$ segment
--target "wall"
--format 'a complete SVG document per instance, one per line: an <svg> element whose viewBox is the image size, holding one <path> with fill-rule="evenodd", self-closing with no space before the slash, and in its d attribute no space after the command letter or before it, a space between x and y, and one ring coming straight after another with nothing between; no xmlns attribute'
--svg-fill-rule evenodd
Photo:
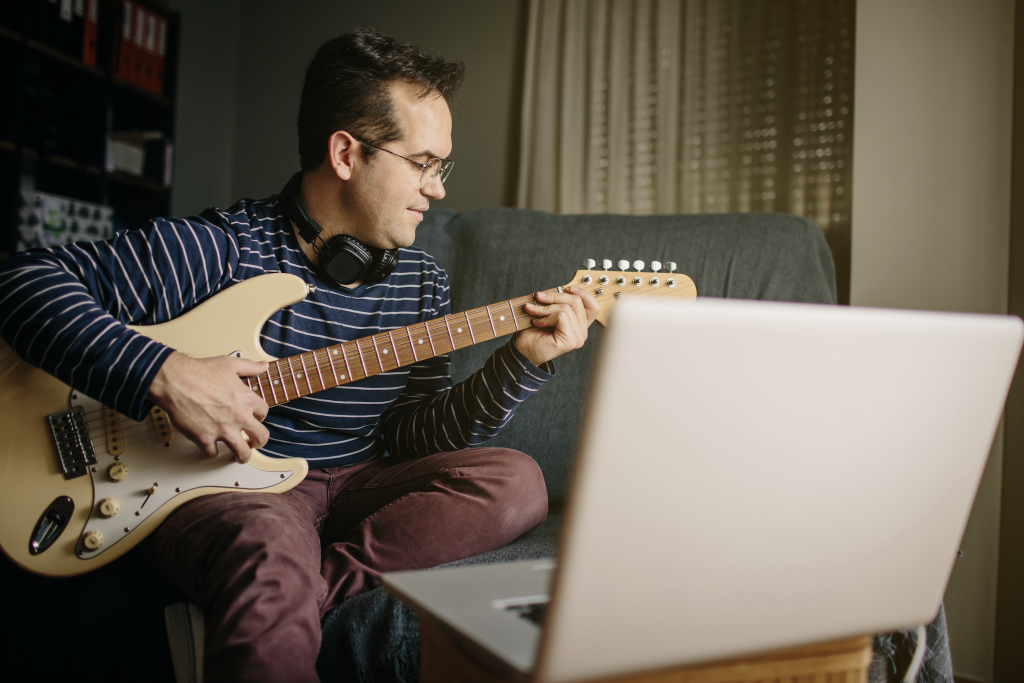
<svg viewBox="0 0 1024 683"><path fill-rule="evenodd" d="M232 185L240 35L242 0L174 0L172 6L182 16L178 84L176 104L176 146L171 215L179 217L197 213L208 206L228 206L234 201Z"/></svg>
<svg viewBox="0 0 1024 683"><path fill-rule="evenodd" d="M1000 533L995 659L995 681L1024 681L1024 658L1020 657L1021 645L1024 640L1024 582L1020 581L1024 574L1024 496L1019 495L1024 488L1024 365L1019 364L1016 378L1007 403L1001 502ZM1013 170L1011 184L1011 210L1009 312L1024 317L1024 2L1017 0L1017 12L1015 17L1014 104Z"/></svg>
<svg viewBox="0 0 1024 683"><path fill-rule="evenodd" d="M311 0L289 4L286 12L278 0L245 0L242 13L238 108L236 122L237 141L232 162L234 196L260 197L277 192L298 167L296 119L303 73L318 44L357 26L372 27L427 50L464 60L467 65L466 85L454 108L453 157L456 161L442 206L463 209L484 206L512 205L517 168L522 69L527 5L525 0L449 0L442 3L402 0L375 3L349 0Z"/></svg>
<svg viewBox="0 0 1024 683"><path fill-rule="evenodd" d="M902 0L858 0L852 226L851 301L854 305L1000 313L1007 312L1011 115L1014 3L1010 0ZM952 653L957 674L992 681L1002 447L1001 433L994 446L963 543L964 557L957 562L946 595Z"/></svg>

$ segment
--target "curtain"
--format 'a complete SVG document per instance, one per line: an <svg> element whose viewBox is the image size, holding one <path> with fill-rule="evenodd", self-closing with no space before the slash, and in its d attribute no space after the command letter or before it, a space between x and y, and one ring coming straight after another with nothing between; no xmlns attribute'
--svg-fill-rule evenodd
<svg viewBox="0 0 1024 683"><path fill-rule="evenodd" d="M833 249L841 300L848 288L855 0L531 0L524 88L517 206L559 213L619 213L634 214L768 211L801 214L820 225Z"/></svg>

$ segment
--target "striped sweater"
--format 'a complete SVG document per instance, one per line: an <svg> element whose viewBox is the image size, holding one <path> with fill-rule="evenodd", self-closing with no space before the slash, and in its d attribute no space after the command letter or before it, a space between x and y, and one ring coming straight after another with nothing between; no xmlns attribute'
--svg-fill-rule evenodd
<svg viewBox="0 0 1024 683"><path fill-rule="evenodd" d="M274 313L259 334L264 350L275 357L289 356L450 314L447 273L430 256L416 248L401 249L397 269L381 283L342 290L328 287L315 275L286 220L281 216L276 196L266 200L242 200L228 210L212 209L187 219L153 219L145 229L120 232L110 240L20 253L0 266L0 333L21 357L78 390L138 421L153 407L146 394L170 349L124 326L165 323L229 286L263 273L291 273L313 287L305 300ZM481 370L453 388L446 354L435 357L273 407L265 420L271 439L261 451L270 456L305 457L313 468L355 464L386 453L403 460L480 444L495 435L511 418L517 406L553 375L553 366L536 367L510 343L496 351Z"/></svg>

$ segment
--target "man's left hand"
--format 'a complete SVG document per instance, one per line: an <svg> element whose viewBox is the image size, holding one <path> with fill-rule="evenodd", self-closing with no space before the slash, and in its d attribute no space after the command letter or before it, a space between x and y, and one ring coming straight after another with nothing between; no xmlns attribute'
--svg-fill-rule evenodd
<svg viewBox="0 0 1024 683"><path fill-rule="evenodd" d="M533 363L538 366L567 352L582 347L588 336L588 328L600 312L601 306L590 292L574 286L561 293L549 292L538 292L535 296L537 303L526 303L525 312L534 317L532 327L519 332L515 339L516 347Z"/></svg>

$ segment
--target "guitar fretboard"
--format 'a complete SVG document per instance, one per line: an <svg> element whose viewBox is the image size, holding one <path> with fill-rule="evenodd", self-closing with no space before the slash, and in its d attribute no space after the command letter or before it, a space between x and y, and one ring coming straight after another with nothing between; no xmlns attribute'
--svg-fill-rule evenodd
<svg viewBox="0 0 1024 683"><path fill-rule="evenodd" d="M252 390L258 392L271 407L321 391L339 386L509 334L532 325L532 317L525 312L524 304L536 302L533 294L408 326L272 361L267 373L245 379Z"/></svg>

